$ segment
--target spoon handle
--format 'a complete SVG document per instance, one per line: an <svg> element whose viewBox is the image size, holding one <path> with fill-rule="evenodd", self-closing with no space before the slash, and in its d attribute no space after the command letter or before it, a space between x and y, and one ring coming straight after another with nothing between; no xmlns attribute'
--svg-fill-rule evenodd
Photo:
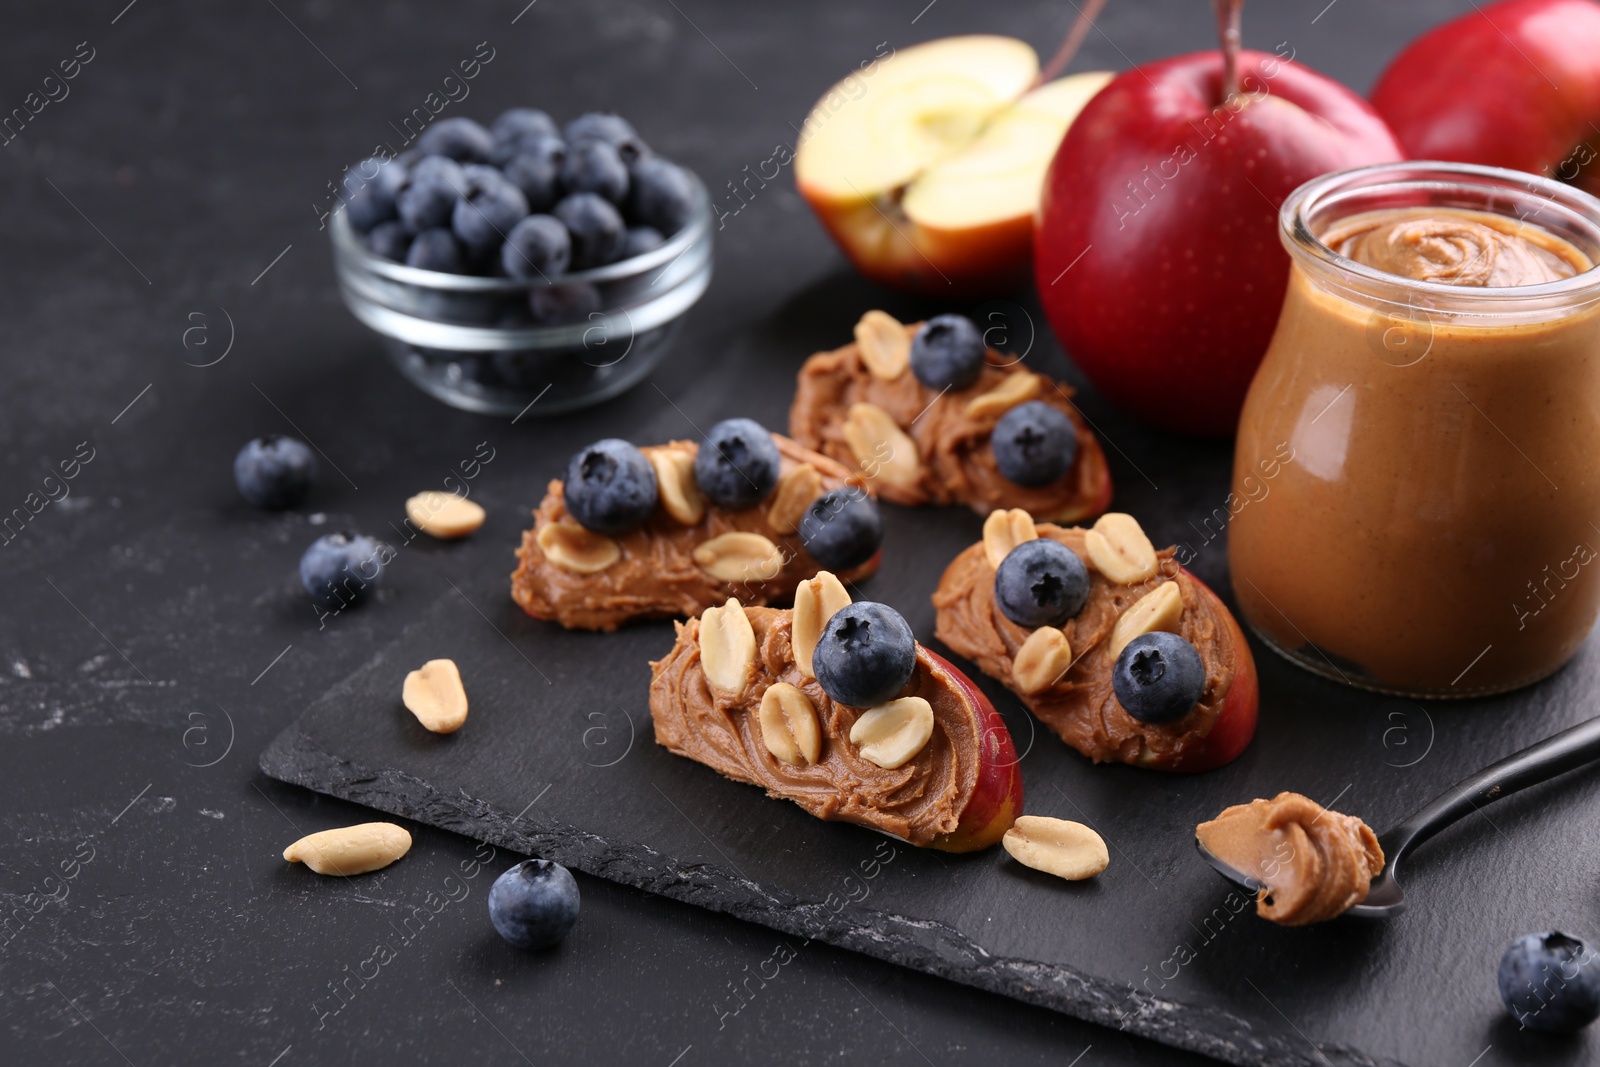
<svg viewBox="0 0 1600 1067"><path fill-rule="evenodd" d="M1595 717L1553 735L1497 762L1459 782L1389 832L1386 850L1396 856L1423 842L1467 814L1505 796L1596 760L1600 760L1600 717Z"/></svg>

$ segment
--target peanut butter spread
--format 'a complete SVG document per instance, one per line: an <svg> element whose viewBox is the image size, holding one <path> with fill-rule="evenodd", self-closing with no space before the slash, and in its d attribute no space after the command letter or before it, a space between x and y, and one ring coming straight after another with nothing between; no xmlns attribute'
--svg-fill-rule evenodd
<svg viewBox="0 0 1600 1067"><path fill-rule="evenodd" d="M1090 568L1091 591L1081 612L1060 625L1075 656L1072 666L1055 684L1033 695L1019 693L1025 704L1069 745L1096 762L1119 762L1160 768L1170 766L1210 734L1234 678L1236 653L1226 631L1225 608L1177 563L1171 548L1158 552L1159 565L1153 577L1130 585L1115 584ZM1107 641L1119 617L1133 603L1167 580L1177 582L1184 604L1177 632L1193 644L1206 667L1205 689L1197 706L1185 717L1168 724L1142 723L1124 711L1112 688L1112 670L1116 660ZM993 589L995 573L981 542L963 551L946 569L932 598L937 612L936 635L946 646L1015 690L1012 669L1017 651L1032 631L1009 620L997 604ZM1055 539L1087 560L1084 529L1038 524L1038 537Z"/></svg>
<svg viewBox="0 0 1600 1067"><path fill-rule="evenodd" d="M1282 925L1301 926L1333 919L1366 899L1372 879L1382 871L1385 859L1374 833L1361 819L1326 809L1298 793L1282 792L1271 800L1257 799L1248 804L1231 806L1214 819L1196 827L1197 839L1211 854L1235 870L1256 880L1263 886L1258 895L1257 909L1259 916Z"/></svg>
<svg viewBox="0 0 1600 1067"><path fill-rule="evenodd" d="M897 769L884 769L863 758L847 738L861 711L835 702L796 667L791 646L792 611L759 607L744 609L756 638L755 668L743 691L734 698L712 691L701 663L699 618L678 623L676 644L662 660L652 663L650 705L657 742L674 753L698 761L735 780L761 786L772 796L792 800L814 816L872 827L922 847L955 829L978 783L982 726L971 703L959 696L958 681L919 646L916 671L901 696L921 696L934 710L933 736L917 755ZM765 747L757 717L763 694L778 681L798 686L815 708L823 737L820 757L815 764L797 767L781 762Z"/></svg>
<svg viewBox="0 0 1600 1067"><path fill-rule="evenodd" d="M1593 267L1587 256L1571 244L1541 228L1502 215L1459 209L1429 207L1374 211L1347 218L1321 236L1324 243L1339 254L1380 271L1420 281L1472 287L1511 287L1541 284L1575 276Z"/></svg>
<svg viewBox="0 0 1600 1067"><path fill-rule="evenodd" d="M790 435L803 445L829 455L852 470L873 468L874 457L858 457L845 437L844 424L852 405L865 402L885 410L915 444L921 472L903 485L875 477L873 486L884 499L907 506L965 504L984 515L997 508L1023 508L1039 519L1071 521L1100 514L1110 501L1111 489L1107 465L1098 442L1070 400L1072 389L1017 365L995 366L1003 358L992 349L976 383L963 390L938 391L923 385L907 367L890 381L873 376L854 342L836 350L813 355L801 369L790 413ZM996 403L968 412L968 405L1019 374L1039 379L1017 393L1010 407L1028 400L1040 400L1066 413L1077 429L1078 450L1071 468L1058 481L1042 487L1024 487L1001 475L989 444L995 425L1009 408ZM913 335L921 324L906 327Z"/></svg>
<svg viewBox="0 0 1600 1067"><path fill-rule="evenodd" d="M520 563L511 577L513 598L530 616L557 621L567 628L611 631L630 620L693 615L734 595L747 605L789 598L800 582L815 575L820 567L805 550L797 533L778 533L768 515L776 493L751 508L729 511L707 504L699 522L685 526L660 506L644 525L614 538L620 557L600 571L582 574L554 563L539 546L538 535L547 525L563 522L576 525L564 505L562 481L552 480L517 553ZM724 533L747 530L764 536L780 549L782 564L775 574L753 574L748 580L726 581L709 574L694 559L695 548ZM781 459L780 476L807 462L819 471L824 491L864 481L831 459L801 447L783 435L773 434ZM875 571L875 560L839 576L846 581ZM667 446L694 454L699 448L693 441L676 441Z"/></svg>

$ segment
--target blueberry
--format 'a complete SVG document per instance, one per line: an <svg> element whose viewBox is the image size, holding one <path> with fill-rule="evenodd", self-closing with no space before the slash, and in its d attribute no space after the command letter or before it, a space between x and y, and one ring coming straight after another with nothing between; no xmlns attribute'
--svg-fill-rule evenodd
<svg viewBox="0 0 1600 1067"><path fill-rule="evenodd" d="M565 938L578 919L580 906L579 890L575 879L564 866L542 859L530 859L513 866L496 879L488 894L488 908L491 921L498 933L513 947L532 950L553 946Z"/></svg>
<svg viewBox="0 0 1600 1067"><path fill-rule="evenodd" d="M570 235L560 221L550 215L531 215L519 221L508 234L501 251L501 261L507 276L520 279L540 278L545 280L565 273L569 264L571 251Z"/></svg>
<svg viewBox="0 0 1600 1067"><path fill-rule="evenodd" d="M916 643L910 626L900 614L886 605L864 601L848 605L831 616L814 650L813 664L818 684L832 699L851 707L870 708L896 697L910 680L916 668Z"/></svg>
<svg viewBox="0 0 1600 1067"><path fill-rule="evenodd" d="M494 145L494 137L480 124L468 118L448 118L432 123L418 138L416 148L421 156L441 156L463 162L483 163L489 161Z"/></svg>
<svg viewBox="0 0 1600 1067"><path fill-rule="evenodd" d="M535 134L553 136L559 135L559 128L552 118L542 110L531 108L512 108L501 113L490 126L490 133L497 144L511 143Z"/></svg>
<svg viewBox="0 0 1600 1067"><path fill-rule="evenodd" d="M1118 700L1129 715L1142 722L1160 724L1175 722L1189 713L1200 700L1205 688L1205 669L1199 653L1188 640L1177 634L1154 630L1134 638L1119 655L1112 672L1113 688Z"/></svg>
<svg viewBox="0 0 1600 1067"><path fill-rule="evenodd" d="M1076 553L1060 542L1047 538L1037 538L1018 545L1005 558L996 572L994 590L997 603L1004 615L1017 625L1030 628L1058 625L1081 612L1088 595L1090 582L1086 566Z"/></svg>
<svg viewBox="0 0 1600 1067"><path fill-rule="evenodd" d="M565 141L575 146L586 141L599 141L611 144L619 153L625 162L631 163L648 155L649 151L629 122L614 113L590 112L579 116L568 123L564 131Z"/></svg>
<svg viewBox="0 0 1600 1067"><path fill-rule="evenodd" d="M1496 973L1499 992L1508 1009L1524 1028L1549 1032L1569 1033L1578 1031L1600 1017L1600 960L1580 939L1558 932L1526 935L1510 944L1501 959Z"/></svg>
<svg viewBox="0 0 1600 1067"><path fill-rule="evenodd" d="M272 510L282 510L296 507L307 498L318 471L318 465L310 448L300 440L278 435L267 435L248 442L237 454L234 463L235 480L240 492L248 502L257 507Z"/></svg>
<svg viewBox="0 0 1600 1067"><path fill-rule="evenodd" d="M752 506L764 499L777 483L780 471L780 456L770 432L753 420L746 418L732 418L714 425L700 446L694 464L694 473L697 486L706 497L719 506L738 509Z"/></svg>
<svg viewBox="0 0 1600 1067"><path fill-rule="evenodd" d="M384 195L393 200L405 183L407 167L397 159L385 159L381 157L371 157L346 169L341 182L345 195L352 194L359 189L374 185Z"/></svg>
<svg viewBox="0 0 1600 1067"><path fill-rule="evenodd" d="M638 224L649 226L668 236L680 230L692 217L694 206L694 188L689 173L679 166L658 158L645 158L635 163L630 171L631 191L629 202L630 217Z"/></svg>
<svg viewBox="0 0 1600 1067"><path fill-rule="evenodd" d="M608 438L596 442L579 451L569 460L564 489L567 511L584 527L594 532L610 535L623 533L645 522L654 510L658 497L658 485L652 465L639 449L622 439Z"/></svg>
<svg viewBox="0 0 1600 1067"><path fill-rule="evenodd" d="M430 228L418 233L406 254L406 265L428 270L452 273L466 273L466 258L462 249L449 229L441 228Z"/></svg>
<svg viewBox="0 0 1600 1067"><path fill-rule="evenodd" d="M367 183L346 191L343 200L350 225L359 233L366 233L375 226L396 217L396 201L394 193L374 183Z"/></svg>
<svg viewBox="0 0 1600 1067"><path fill-rule="evenodd" d="M587 321L593 315L601 310L602 303L599 291L595 286L585 283L535 287L529 293L529 307L533 320L540 325L556 325Z"/></svg>
<svg viewBox="0 0 1600 1067"><path fill-rule="evenodd" d="M955 314L943 314L928 320L913 338L910 351L910 366L917 379L927 387L939 390L967 388L978 379L984 364L986 348L981 332L971 319Z"/></svg>
<svg viewBox="0 0 1600 1067"><path fill-rule="evenodd" d="M370 537L350 532L337 532L318 538L304 553L298 566L302 585L320 607L343 608L357 603L381 581L384 566L392 556L392 550Z"/></svg>
<svg viewBox="0 0 1600 1067"><path fill-rule="evenodd" d="M1018 485L1034 487L1048 485L1062 478L1071 468L1076 457L1078 445L1076 427L1068 416L1058 408L1042 401L1029 401L1011 409L997 423L991 437L991 446L1000 474Z"/></svg>
<svg viewBox="0 0 1600 1067"><path fill-rule="evenodd" d="M798 525L798 535L809 554L825 568L835 571L846 571L867 563L882 545L884 530L877 502L862 488L850 486L827 491L815 499L807 508Z"/></svg>
<svg viewBox="0 0 1600 1067"><path fill-rule="evenodd" d="M367 247L375 254L397 262L404 262L412 240L412 234L400 221L388 221L377 224L366 236Z"/></svg>
<svg viewBox="0 0 1600 1067"><path fill-rule="evenodd" d="M567 154L562 164L560 177L562 190L567 193L588 192L596 193L617 206L626 201L629 184L629 171L612 145L602 141L588 141L574 145Z"/></svg>
<svg viewBox="0 0 1600 1067"><path fill-rule="evenodd" d="M461 167L450 159L435 156L422 159L409 169L405 185L397 195L396 202L399 218L414 232L448 225L456 202L464 191L466 180Z"/></svg>
<svg viewBox="0 0 1600 1067"><path fill-rule="evenodd" d="M528 202L531 211L542 212L553 206L559 197L561 165L565 153L551 154L540 151L531 151L517 154L506 162L503 170L504 176L521 190Z"/></svg>
<svg viewBox="0 0 1600 1067"><path fill-rule="evenodd" d="M511 231L529 212L528 203L521 190L496 169L486 165L473 165L463 169L466 180L462 198L455 202L450 227L462 244L475 253L481 253L499 246Z"/></svg>
<svg viewBox="0 0 1600 1067"><path fill-rule="evenodd" d="M570 232L572 248L571 268L580 271L615 262L621 249L624 227L622 218L614 206L597 194L584 192L568 195L556 204L552 212Z"/></svg>
<svg viewBox="0 0 1600 1067"><path fill-rule="evenodd" d="M625 232L619 259L628 259L652 250L663 244L664 239L660 232L648 226L629 227Z"/></svg>

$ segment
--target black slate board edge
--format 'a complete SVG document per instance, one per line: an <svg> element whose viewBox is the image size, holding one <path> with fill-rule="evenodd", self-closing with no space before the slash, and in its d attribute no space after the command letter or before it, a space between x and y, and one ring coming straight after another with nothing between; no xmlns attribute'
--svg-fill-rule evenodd
<svg viewBox="0 0 1600 1067"><path fill-rule="evenodd" d="M1102 981L1073 968L993 956L945 924L862 908L853 909L859 919L851 920L819 903L806 903L767 893L750 881L710 863L674 864L670 858L645 846L621 846L575 827L538 819L532 811L516 817L466 795L444 795L420 779L399 772L370 770L326 751L294 723L263 751L258 766L269 777L487 842L514 852L548 858L585 873L743 919L806 940L816 940L1244 1067L1404 1067L1394 1060L1378 1060L1342 1045L1319 1045L1258 1033L1248 1020L1214 1009L1137 993L1132 987Z"/></svg>

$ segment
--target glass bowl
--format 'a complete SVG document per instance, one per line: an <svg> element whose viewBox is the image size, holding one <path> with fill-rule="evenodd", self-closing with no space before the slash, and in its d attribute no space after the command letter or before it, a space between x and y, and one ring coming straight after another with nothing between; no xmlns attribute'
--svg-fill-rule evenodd
<svg viewBox="0 0 1600 1067"><path fill-rule="evenodd" d="M691 175L695 201L691 220L656 249L613 264L548 279L525 280L444 273L411 267L373 254L340 210L329 221L335 268L343 301L357 318L383 337L391 360L410 381L441 401L464 410L495 415L550 415L599 403L636 385L669 350L683 313L705 292L712 274L711 202L702 183Z"/></svg>

